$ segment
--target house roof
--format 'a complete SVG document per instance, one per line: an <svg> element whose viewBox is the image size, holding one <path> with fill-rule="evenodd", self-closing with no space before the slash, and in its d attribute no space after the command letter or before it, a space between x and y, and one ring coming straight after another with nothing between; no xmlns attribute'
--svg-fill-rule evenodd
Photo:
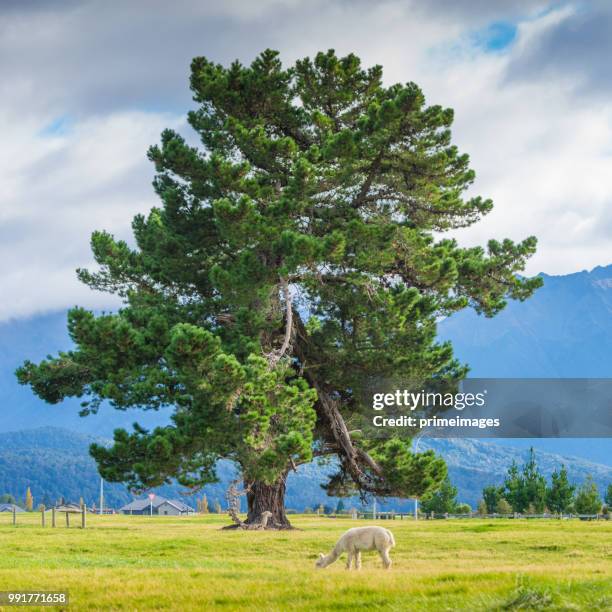
<svg viewBox="0 0 612 612"><path fill-rule="evenodd" d="M13 508L14 508L16 512L24 512L24 509L19 506L15 504L7 503L4 503L0 504L0 512L13 512Z"/></svg>
<svg viewBox="0 0 612 612"><path fill-rule="evenodd" d="M121 511L140 511L151 508L150 507L152 503L153 508L157 508L162 504L167 503L173 506L182 512L195 511L191 507L178 500L171 500L157 495L151 500L148 498L134 500L120 508Z"/></svg>
<svg viewBox="0 0 612 612"><path fill-rule="evenodd" d="M169 500L166 500L166 502L172 505L181 511L184 512L194 511L194 509L186 504L179 500L173 499Z"/></svg>
<svg viewBox="0 0 612 612"><path fill-rule="evenodd" d="M81 512L82 510L80 504L67 502L69 503L59 504L55 506L55 511L74 512Z"/></svg>

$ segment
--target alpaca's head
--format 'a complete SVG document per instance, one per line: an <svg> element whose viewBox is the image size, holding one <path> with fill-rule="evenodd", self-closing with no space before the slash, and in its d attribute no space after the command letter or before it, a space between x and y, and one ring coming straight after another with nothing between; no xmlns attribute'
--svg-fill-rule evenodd
<svg viewBox="0 0 612 612"><path fill-rule="evenodd" d="M323 553L319 553L319 558L316 560L315 565L318 568L323 568L327 566L326 559L325 555Z"/></svg>
<svg viewBox="0 0 612 612"><path fill-rule="evenodd" d="M264 518L270 518L273 514L272 512L268 511L264 511L261 513L261 517Z"/></svg>

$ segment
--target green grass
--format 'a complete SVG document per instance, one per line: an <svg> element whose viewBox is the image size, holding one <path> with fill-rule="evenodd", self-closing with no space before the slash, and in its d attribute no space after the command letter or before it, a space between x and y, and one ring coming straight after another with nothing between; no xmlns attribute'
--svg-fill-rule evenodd
<svg viewBox="0 0 612 612"><path fill-rule="evenodd" d="M39 514L18 515L18 525L13 528L9 514L0 514L0 590L30 589L70 591L70 610L220 609L235 610L470 610L612 610L612 523L544 520L380 521L394 532L397 546L392 552L393 570L383 571L378 555L365 553L361 572L345 571L343 559L323 571L313 568L318 551L327 552L345 529L372 522L300 516L292 518L297 530L289 532L220 531L228 517L213 515L189 518L120 516L90 517L87 529L39 526Z"/></svg>

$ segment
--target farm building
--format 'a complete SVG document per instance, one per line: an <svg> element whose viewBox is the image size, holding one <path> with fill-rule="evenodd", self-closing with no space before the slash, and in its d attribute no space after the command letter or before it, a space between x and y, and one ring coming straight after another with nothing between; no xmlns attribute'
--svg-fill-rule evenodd
<svg viewBox="0 0 612 612"><path fill-rule="evenodd" d="M63 503L59 503L55 506L55 510L61 512L71 512L76 513L81 512L81 508L80 504L71 502L65 502Z"/></svg>
<svg viewBox="0 0 612 612"><path fill-rule="evenodd" d="M156 495L152 500L148 498L135 500L119 509L122 514L147 515L151 514L158 515L187 515L195 513L194 509L179 500L171 500Z"/></svg>
<svg viewBox="0 0 612 612"><path fill-rule="evenodd" d="M1 504L0 505L0 512L13 512L13 508L17 512L24 512L25 510L19 506L15 504L7 503L3 503Z"/></svg>

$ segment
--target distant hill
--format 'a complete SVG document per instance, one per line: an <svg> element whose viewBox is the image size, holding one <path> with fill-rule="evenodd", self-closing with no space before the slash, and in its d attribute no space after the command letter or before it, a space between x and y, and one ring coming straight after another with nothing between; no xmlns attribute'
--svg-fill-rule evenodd
<svg viewBox="0 0 612 612"><path fill-rule="evenodd" d="M452 342L456 356L471 367L470 376L485 378L612 378L612 265L562 276L541 275L545 284L529 299L524 302L511 301L501 313L492 318L478 316L473 310L464 310L441 322L438 336ZM556 453L576 455L612 466L612 439L543 439L538 440L497 440L497 444L509 444L525 448L532 445L542 450Z"/></svg>
<svg viewBox="0 0 612 612"><path fill-rule="evenodd" d="M66 312L56 312L50 314L0 323L0 431L14 431L35 426L51 426L62 427L79 432L96 435L111 436L114 429L118 427L129 427L136 420L147 428L167 421L168 412L118 411L104 405L97 414L79 418L80 399L69 399L58 405L49 405L35 396L30 388L21 386L17 382L14 373L17 367L27 359L35 362L44 358L50 354L56 354L58 350L68 350L73 346L67 332Z"/></svg>
<svg viewBox="0 0 612 612"><path fill-rule="evenodd" d="M79 501L81 495L88 504L98 503L100 480L95 463L88 453L89 445L93 442L103 443L107 440L52 427L46 427L37 429L0 434L0 492L12 494L16 499L23 499L26 487L30 486L36 505L43 503L47 505L63 497L68 501ZM109 505L117 507L124 504L132 497L123 485L107 484L105 488L105 496Z"/></svg>
<svg viewBox="0 0 612 612"><path fill-rule="evenodd" d="M89 446L94 441L100 444L111 444L109 439L78 433L55 427L42 427L35 429L0 433L0 494L9 493L18 499L23 499L26 488L30 487L36 504L44 503L48 505L61 497L76 502L82 496L87 504L99 503L100 478L94 461L89 455ZM336 506L337 499L327 497L320 485L331 468L312 464L301 467L298 474L291 474L287 503L288 507L302 510L306 506L322 503ZM220 482L206 486L197 496L206 494L211 508L218 501L225 507L225 495L230 481L235 478L236 473L230 462L222 461L216 466ZM104 483L106 506L118 508L134 497L124 485L112 483ZM176 485L168 485L154 489L159 495L182 498L186 503L195 506L195 500L183 487ZM399 507L407 507L408 502L403 502Z"/></svg>
<svg viewBox="0 0 612 612"><path fill-rule="evenodd" d="M440 338L451 340L458 358L471 366L470 376L493 378L612 378L612 265L562 276L540 275L545 283L533 296L524 302L511 301L501 313L490 319L477 315L473 310L464 310L442 322L439 327Z"/></svg>
<svg viewBox="0 0 612 612"><path fill-rule="evenodd" d="M461 500L475 507L481 496L482 487L491 484L501 484L509 467L514 459L519 464L525 463L529 449L501 445L494 441L488 441L472 439L442 439L430 440L424 439L420 448L431 448L446 459L451 480L459 490ZM536 450L536 458L540 470L549 481L552 473L563 465L567 467L570 479L576 483L582 483L590 473L603 495L606 488L612 481L612 467L596 463L579 458Z"/></svg>
<svg viewBox="0 0 612 612"><path fill-rule="evenodd" d="M94 440L100 443L106 440L51 427L0 434L0 494L9 493L18 498L23 498L26 487L30 487L36 503L49 504L62 496L68 500L77 501L82 495L87 504L98 503L99 486L100 480L93 460L88 453L88 447ZM523 463L527 451L478 440L424 440L422 446L431 448L443 456L447 462L452 480L459 489L459 499L475 507L483 486L500 483L512 460ZM335 506L338 498L328 498L319 485L334 466L313 464L299 467L298 473L291 473L288 477L287 507L299 510L322 503ZM547 453L537 453L537 459L542 471L547 477L562 464L567 465L571 480L582 482L588 474L592 474L602 493L612 480L612 468L571 457L564 457ZM211 505L218 501L224 505L224 497L229 483L236 475L229 462L220 462L218 469L220 482L207 486L204 490ZM105 494L108 506L119 507L133 497L123 485L105 483ZM406 510L412 508L412 503L407 500L392 500L381 503L379 507ZM155 490L162 495L176 498L186 492L181 486L165 486ZM361 505L358 499L344 500L347 507ZM195 505L195 501L187 497L185 502Z"/></svg>

